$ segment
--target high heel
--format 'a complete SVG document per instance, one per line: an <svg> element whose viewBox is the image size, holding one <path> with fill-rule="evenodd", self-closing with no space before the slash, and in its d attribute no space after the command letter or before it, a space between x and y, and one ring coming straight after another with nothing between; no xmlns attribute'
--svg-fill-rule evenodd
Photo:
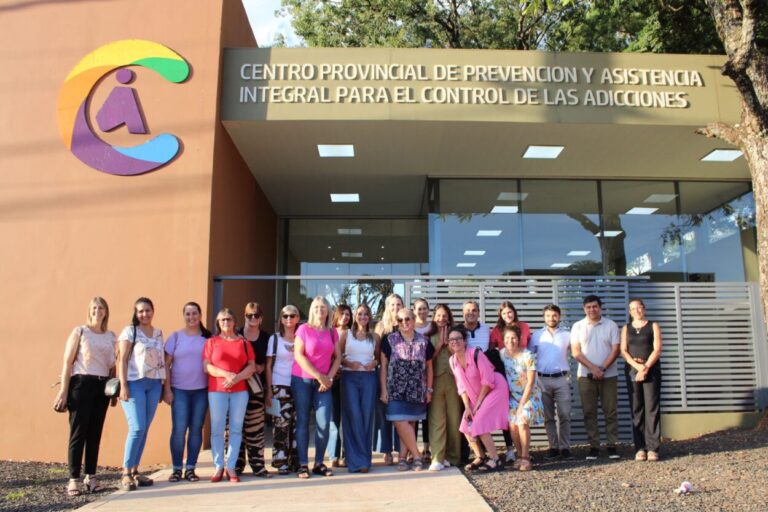
<svg viewBox="0 0 768 512"><path fill-rule="evenodd" d="M86 475L83 482L86 491L91 494L99 492L102 490L102 487L94 475Z"/></svg>
<svg viewBox="0 0 768 512"><path fill-rule="evenodd" d="M67 492L68 496L73 497L80 496L81 492L80 487L80 480L72 477L69 481L67 488Z"/></svg>
<svg viewBox="0 0 768 512"><path fill-rule="evenodd" d="M227 469L226 472L229 482L233 483L237 483L241 481L236 471Z"/></svg>
<svg viewBox="0 0 768 512"><path fill-rule="evenodd" d="M223 469L217 469L215 473L212 476L210 480L212 483L216 483L221 481L223 477L224 471Z"/></svg>

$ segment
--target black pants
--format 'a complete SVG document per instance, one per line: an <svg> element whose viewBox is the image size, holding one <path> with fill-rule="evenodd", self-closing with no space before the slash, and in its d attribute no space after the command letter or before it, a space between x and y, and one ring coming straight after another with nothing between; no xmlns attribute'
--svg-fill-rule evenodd
<svg viewBox="0 0 768 512"><path fill-rule="evenodd" d="M74 375L70 379L67 402L69 412L70 430L68 460L70 478L80 478L83 459L83 452L85 452L85 473L91 475L96 474L100 442L104 423L110 399L104 396L104 389L107 378L88 375Z"/></svg>
<svg viewBox="0 0 768 512"><path fill-rule="evenodd" d="M638 382L633 380L637 372L627 364L625 374L632 418L633 441L636 450L658 451L660 443L660 393L662 376L659 361L649 371L644 381Z"/></svg>

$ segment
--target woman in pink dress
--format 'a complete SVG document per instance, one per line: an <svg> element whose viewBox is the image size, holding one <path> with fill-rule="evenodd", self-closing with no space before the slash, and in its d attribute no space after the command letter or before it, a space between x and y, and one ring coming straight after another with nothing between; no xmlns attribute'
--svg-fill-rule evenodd
<svg viewBox="0 0 768 512"><path fill-rule="evenodd" d="M464 404L465 410L459 429L466 437L476 456L475 460L466 466L465 470L495 471L501 469L502 465L498 458L491 433L495 431L508 429L509 397L509 389L505 377L494 371L494 367L482 351L473 348L467 349L465 330L459 327L451 330L448 335L448 343L453 354L450 359L450 366L456 380L458 392Z"/></svg>

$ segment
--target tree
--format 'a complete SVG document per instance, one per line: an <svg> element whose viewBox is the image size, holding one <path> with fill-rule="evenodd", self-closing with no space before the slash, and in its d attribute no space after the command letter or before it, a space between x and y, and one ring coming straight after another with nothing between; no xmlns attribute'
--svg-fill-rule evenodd
<svg viewBox="0 0 768 512"><path fill-rule="evenodd" d="M696 132L707 136L719 138L741 149L749 167L752 179L756 210L758 260L764 317L768 319L768 56L766 52L765 39L761 37L768 23L768 7L764 0L706 0L714 19L717 31L726 52L727 59L721 70L722 74L728 77L734 82L741 97L742 109L740 122L734 125L712 123Z"/></svg>

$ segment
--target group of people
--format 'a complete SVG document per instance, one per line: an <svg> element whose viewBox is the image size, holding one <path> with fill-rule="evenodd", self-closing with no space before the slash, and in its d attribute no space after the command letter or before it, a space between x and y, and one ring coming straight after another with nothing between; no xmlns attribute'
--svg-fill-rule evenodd
<svg viewBox="0 0 768 512"><path fill-rule="evenodd" d="M138 469L150 425L159 402L171 405L171 482L200 480L195 471L202 443L204 418L210 413L210 440L215 470L210 481L236 481L248 465L257 477L271 478L264 459L266 414L272 415L273 433L272 465L281 476L294 473L300 478L332 475L335 467L346 466L349 472L368 473L374 451L384 454L384 464L394 464L396 451L398 471L438 471L468 459L461 448L468 445L475 454L464 469L496 472L508 462L521 471L530 471L530 427L545 424L549 446L545 459L570 458L571 386L569 352L578 363L577 380L590 447L587 460L599 458L598 401L604 414L608 457L618 459L617 358L623 356L630 400L636 460L658 460L660 432L661 334L658 323L647 320L642 299L629 301L630 320L622 329L603 315L601 298L591 295L583 298L584 317L567 330L560 326L561 309L552 303L543 309L544 326L533 332L510 301L501 302L495 327L481 323L478 302L468 301L462 307L463 322L457 323L449 306L440 303L431 311L425 300L417 299L410 310L398 294L387 296L382 320L376 323L368 305L330 307L325 297L318 296L310 304L307 321L300 325L300 311L290 304L280 309L277 332L271 335L262 329L263 311L256 301L245 305L242 328L233 310L224 307L216 316L215 334L204 328L201 307L193 301L183 305L184 327L163 340L163 333L153 326L154 304L145 296L135 301L132 322L117 336L108 329L109 309L103 297L90 300L86 323L73 329L66 343L60 391L53 408L69 411L69 495L98 491L100 486L95 476L101 433L110 401L103 391L108 379L116 374L120 382L119 398L128 426L120 488L128 491L154 483ZM503 430L507 452L499 455L491 434ZM315 456L310 470L308 454L312 414L314 418ZM422 426L423 449L418 449L418 426ZM331 468L325 465L326 448L330 452ZM85 454L85 478L80 478Z"/></svg>

